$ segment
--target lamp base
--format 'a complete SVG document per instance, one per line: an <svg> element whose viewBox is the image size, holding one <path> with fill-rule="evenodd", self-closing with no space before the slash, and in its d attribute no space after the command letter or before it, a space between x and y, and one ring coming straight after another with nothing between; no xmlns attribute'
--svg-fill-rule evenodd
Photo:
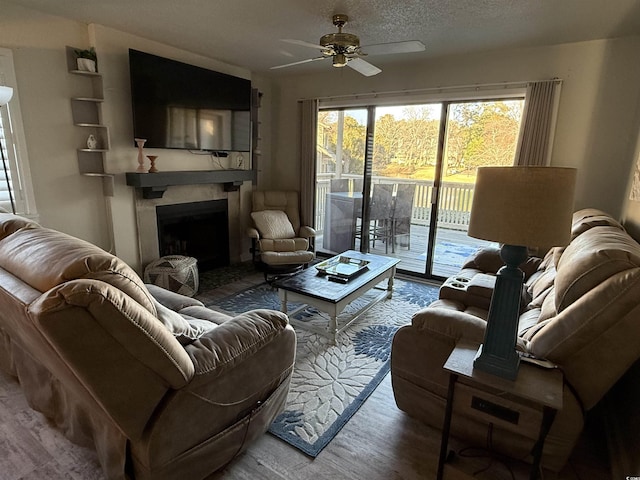
<svg viewBox="0 0 640 480"><path fill-rule="evenodd" d="M501 257L505 264L496 274L496 281L487 319L484 341L474 362L474 367L500 377L516 380L520 358L517 352L515 351L520 303L524 273L517 267L527 259L527 248L522 246L503 245L501 249Z"/></svg>
<svg viewBox="0 0 640 480"><path fill-rule="evenodd" d="M487 352L483 352L483 345L480 346L474 359L473 366L478 369L497 376L510 380L515 380L517 377L520 361L520 357L514 349L513 354L509 359L502 356L497 356Z"/></svg>

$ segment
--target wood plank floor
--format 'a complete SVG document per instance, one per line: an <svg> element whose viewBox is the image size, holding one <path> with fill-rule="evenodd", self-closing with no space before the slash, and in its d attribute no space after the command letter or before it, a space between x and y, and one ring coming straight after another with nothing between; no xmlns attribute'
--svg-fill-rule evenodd
<svg viewBox="0 0 640 480"><path fill-rule="evenodd" d="M389 374L384 380L339 433L316 458L312 459L284 442L269 434L264 435L224 469L211 476L208 480L277 480L335 479L354 480L414 480L435 479L440 442L440 431L416 421L396 407ZM585 432L568 464L560 474L545 472L545 479L570 480L605 480L610 478L603 433L592 427ZM526 479L529 474L528 465L520 462L510 463L509 467L516 477L511 477L508 468L499 462L495 462L491 469L474 477L459 476L452 470L447 478L471 478L497 480ZM262 277L257 275L215 290L213 295L222 298L263 281ZM461 467L455 470L471 472L484 468L490 461L488 457L473 459L458 458L452 465ZM454 439L450 442L452 449L459 450L465 445Z"/></svg>
<svg viewBox="0 0 640 480"><path fill-rule="evenodd" d="M408 417L396 407L388 375L360 409L317 458L312 459L270 434L263 435L223 469L210 476L208 480L305 480L309 479L320 480L419 480L435 478L440 439L440 432ZM72 444L50 425L42 415L29 409L16 380L0 372L0 480L59 480L63 479L96 480L103 478L93 451ZM566 468L558 475L546 474L544 478L556 478L560 480L602 480L610 478L601 432L596 431L585 434ZM262 275L257 274L216 289L207 298L222 298L263 281ZM491 469L473 478L499 480L512 478L505 467L497 462ZM528 478L527 464L511 464L516 479ZM487 457L468 461L472 465L465 465L465 470L482 469L488 462ZM458 449L463 445L453 439L451 448ZM455 475L446 478L472 478Z"/></svg>

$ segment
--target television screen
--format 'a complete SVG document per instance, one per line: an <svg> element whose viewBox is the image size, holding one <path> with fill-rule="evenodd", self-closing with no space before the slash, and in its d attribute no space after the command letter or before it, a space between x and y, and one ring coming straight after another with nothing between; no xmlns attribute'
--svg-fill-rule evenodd
<svg viewBox="0 0 640 480"><path fill-rule="evenodd" d="M250 151L251 141L250 107L251 103L251 81L131 49L129 55L134 131L134 138L146 139L145 147L217 151Z"/></svg>

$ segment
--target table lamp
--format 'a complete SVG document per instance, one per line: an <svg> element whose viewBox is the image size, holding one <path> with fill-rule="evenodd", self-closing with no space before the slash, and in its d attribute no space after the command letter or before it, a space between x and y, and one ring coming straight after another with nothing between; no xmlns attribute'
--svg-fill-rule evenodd
<svg viewBox="0 0 640 480"><path fill-rule="evenodd" d="M5 105L11 100L13 93L13 88L5 86L0 86L0 106Z"/></svg>
<svg viewBox="0 0 640 480"><path fill-rule="evenodd" d="M474 368L511 380L517 377L520 358L515 349L524 275L518 266L527 259L529 247L547 248L566 245L570 241L576 170L571 168L553 167L514 167L478 167L468 233L471 237L502 243L500 255L505 264L497 273L486 326L484 341L480 347L474 361Z"/></svg>

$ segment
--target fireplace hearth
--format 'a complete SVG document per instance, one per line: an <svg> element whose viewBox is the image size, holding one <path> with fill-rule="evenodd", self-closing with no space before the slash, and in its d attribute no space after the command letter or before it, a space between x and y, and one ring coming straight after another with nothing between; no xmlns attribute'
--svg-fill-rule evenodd
<svg viewBox="0 0 640 480"><path fill-rule="evenodd" d="M204 271L230 264L229 245L228 206L226 199L218 200L204 201L156 206L159 253L160 256L173 255L181 255L195 257L198 261L198 270Z"/></svg>

